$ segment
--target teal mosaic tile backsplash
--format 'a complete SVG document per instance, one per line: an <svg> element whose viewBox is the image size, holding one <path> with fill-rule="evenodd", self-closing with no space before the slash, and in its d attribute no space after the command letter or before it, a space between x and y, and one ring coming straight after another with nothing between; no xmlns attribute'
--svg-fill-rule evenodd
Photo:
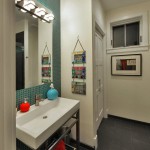
<svg viewBox="0 0 150 150"><path fill-rule="evenodd" d="M35 104L35 95L38 94L42 94L41 97L45 99L46 97L47 99L47 92L50 88L50 86L49 88L50 84L42 84L44 85L39 85L34 87L18 90L16 92L16 105L18 108L18 110L20 105L24 100L24 98L28 98L28 101L30 104L31 105Z"/></svg>

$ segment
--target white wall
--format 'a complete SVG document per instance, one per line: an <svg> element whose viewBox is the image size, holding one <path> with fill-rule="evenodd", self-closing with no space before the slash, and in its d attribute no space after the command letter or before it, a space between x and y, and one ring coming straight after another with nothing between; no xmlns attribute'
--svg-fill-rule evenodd
<svg viewBox="0 0 150 150"><path fill-rule="evenodd" d="M62 94L61 92L62 97L70 98L80 100L80 111L81 115L80 122L81 120L80 126L80 130L81 142L88 144L93 146L93 140L92 142L93 136L93 90L92 92L93 87L93 83L92 66L92 9L91 0L81 0L83 1L77 0L73 1L67 0L61 0L61 88ZM86 96L77 94L72 94L71 90L72 74L72 53L76 43L78 34L81 42L83 46L87 53L87 64L86 62L87 70L87 77L86 81L87 87L87 92Z"/></svg>
<svg viewBox="0 0 150 150"><path fill-rule="evenodd" d="M24 78L25 88L31 87L30 86L30 78L29 73L30 75L29 68L30 64L29 63L29 58L28 60L29 56L29 24L27 19L22 18L22 19L16 22L16 33L23 32L24 32Z"/></svg>
<svg viewBox="0 0 150 150"><path fill-rule="evenodd" d="M150 111L149 106L150 108L150 99L149 101L150 95L149 89L150 71L150 66L149 68L150 62L150 51L148 50L149 51L127 52L121 53L119 50L119 52L107 54L107 76L108 82L107 86L108 102L109 114L137 120L150 123L150 116L149 118ZM111 55L126 54L135 54L137 53L141 53L143 58L142 66L143 74L141 77L136 77L111 76L111 67L110 65ZM110 24L111 20L115 20L129 18L136 14L143 13L147 12L145 13L149 14L150 12L150 2L140 3L142 4L131 5L127 7L124 7L107 12L107 31L110 31ZM109 39L109 32L107 35L107 39ZM150 33L150 29L149 31L145 31L149 33ZM150 21L149 23L148 21L148 27L149 25Z"/></svg>
<svg viewBox="0 0 150 150"><path fill-rule="evenodd" d="M44 49L46 45L46 42L48 47L48 48L51 55L51 60L52 60L52 34L53 35L52 31L52 27L53 23L46 23L39 20L38 23L38 80L39 84L43 83L41 81L42 77L41 73L42 73L41 67L42 68L41 60ZM47 50L46 49L44 54L46 55L49 54ZM53 72L52 72L51 73L51 79L53 82L52 76L53 78ZM52 61L51 62L51 71L52 71L52 65Z"/></svg>
<svg viewBox="0 0 150 150"><path fill-rule="evenodd" d="M16 33L23 32L24 32L24 66L25 84L25 88L26 88L38 85L38 25L30 20L30 18L27 19L26 17L25 20L23 15L20 19L16 21ZM20 13L22 13L21 11Z"/></svg>
<svg viewBox="0 0 150 150"><path fill-rule="evenodd" d="M24 30L25 26L24 28L25 24L24 26L25 22L25 20L24 19L22 20L16 21L15 28L16 26L16 33L23 32L25 29Z"/></svg>
<svg viewBox="0 0 150 150"><path fill-rule="evenodd" d="M2 0L0 6L0 19L1 17L0 26L0 71L1 69L0 76L0 150L16 150L16 127L15 123L16 111L15 106L16 108L16 97L15 93L16 89L15 82L16 84L15 69L15 19L15 12L14 1L6 0Z"/></svg>
<svg viewBox="0 0 150 150"><path fill-rule="evenodd" d="M28 68L29 72L29 81L28 86L30 87L39 85L38 84L38 26L33 25L29 25L29 59L28 57L29 64Z"/></svg>
<svg viewBox="0 0 150 150"><path fill-rule="evenodd" d="M105 31L105 20L104 11L101 4L98 0L81 0L83 1L78 0L74 1L66 0L61 0L61 83L62 97L70 98L80 100L80 110L81 114L80 121L81 121L80 126L81 131L80 129L81 142L82 142L88 145L95 146L96 146L95 140L96 133L94 125L94 112L93 91L93 51L94 45L93 36L95 32L95 21L100 26L103 31ZM84 95L72 94L71 90L72 74L72 53L76 43L78 35L81 42L83 46L87 53L87 61L86 65L87 69L87 77L86 81L87 89L86 88L87 93L84 97ZM81 48L77 47L77 50L81 50Z"/></svg>
<svg viewBox="0 0 150 150"><path fill-rule="evenodd" d="M106 23L105 12L100 0L92 0L92 4L93 16L93 23L96 22L97 22L97 23L105 34L106 30Z"/></svg>

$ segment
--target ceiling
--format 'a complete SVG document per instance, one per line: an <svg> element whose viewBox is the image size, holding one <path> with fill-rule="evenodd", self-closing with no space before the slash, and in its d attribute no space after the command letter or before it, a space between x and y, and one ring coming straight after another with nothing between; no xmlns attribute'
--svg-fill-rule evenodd
<svg viewBox="0 0 150 150"><path fill-rule="evenodd" d="M121 7L126 6L133 4L139 3L143 2L150 1L150 0L101 0L105 10L109 10Z"/></svg>

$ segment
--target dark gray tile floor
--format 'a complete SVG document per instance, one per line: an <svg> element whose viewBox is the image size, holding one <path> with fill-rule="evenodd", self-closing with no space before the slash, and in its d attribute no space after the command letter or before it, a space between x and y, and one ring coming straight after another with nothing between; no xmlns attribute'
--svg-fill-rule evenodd
<svg viewBox="0 0 150 150"><path fill-rule="evenodd" d="M98 150L150 150L150 125L148 124L143 123L129 120L111 116L109 116L108 119L103 119L103 120L98 130Z"/></svg>

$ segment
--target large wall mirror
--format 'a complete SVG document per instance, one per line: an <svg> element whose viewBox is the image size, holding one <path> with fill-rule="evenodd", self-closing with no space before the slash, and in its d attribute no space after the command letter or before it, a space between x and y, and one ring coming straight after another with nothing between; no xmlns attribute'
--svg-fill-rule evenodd
<svg viewBox="0 0 150 150"><path fill-rule="evenodd" d="M17 7L16 9L16 90L18 90L35 86L42 84L41 78L42 74L42 66L41 59L44 49L46 45L47 43L47 45L52 57L52 23L45 23L39 20L34 18L29 14L25 13L22 13ZM52 74L51 72L51 76L52 78Z"/></svg>

